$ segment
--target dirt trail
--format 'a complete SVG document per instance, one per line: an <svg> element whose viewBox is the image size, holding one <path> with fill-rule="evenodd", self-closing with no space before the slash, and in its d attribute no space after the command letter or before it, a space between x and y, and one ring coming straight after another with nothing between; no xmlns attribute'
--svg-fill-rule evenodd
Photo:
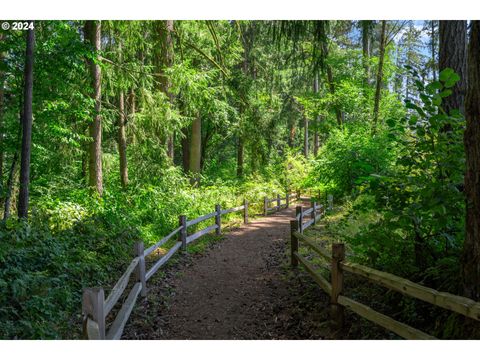
<svg viewBox="0 0 480 360"><path fill-rule="evenodd" d="M215 244L202 255L189 256L167 269L164 277L157 277L150 282L147 301L139 303L126 329L124 338L137 339L313 339L329 337L325 324L327 299L309 278L297 273L292 273L288 267L287 245L289 240L290 221L295 213L291 207L271 216L255 219L249 224L226 232L223 240Z"/></svg>

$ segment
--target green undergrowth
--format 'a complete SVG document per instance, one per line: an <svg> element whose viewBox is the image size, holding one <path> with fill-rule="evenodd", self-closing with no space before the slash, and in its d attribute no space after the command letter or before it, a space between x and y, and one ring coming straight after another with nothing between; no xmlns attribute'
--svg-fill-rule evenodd
<svg viewBox="0 0 480 360"><path fill-rule="evenodd" d="M374 284L359 276L346 273L345 277L344 290L345 295L399 321L409 325L439 338L464 338L461 325L463 318L454 313L417 300ZM380 261L376 266L372 265L370 257L376 246L387 246L380 233L379 238L372 237L369 241L370 246L366 246L363 232L367 229L377 226L382 220L382 214L372 208L362 212L361 217L354 211L359 204L370 201L369 196L361 196L353 200L346 199L323 219L320 223L306 230L305 234L313 239L315 243L331 252L331 244L344 242L347 260L413 280L419 281L403 275L405 270L401 268L394 268L386 262L382 267ZM348 322L351 327L349 331L351 338L373 339L382 338L394 339L399 337L348 311L346 315L356 320ZM330 279L329 263L307 247L300 244L299 253L313 264L324 278ZM400 261L392 254L389 260L393 265Z"/></svg>
<svg viewBox="0 0 480 360"><path fill-rule="evenodd" d="M259 178L251 178L241 182L206 181L200 188L192 188L187 179L175 169L168 169L155 182L145 185L133 182L123 191L115 179L106 179L108 185L102 198L93 198L81 184L58 182L63 185L43 187L38 183L32 196L32 213L28 223L13 218L0 224L0 339L46 339L79 338L81 329L81 296L83 288L99 286L109 289L113 286L134 256L133 250L135 241L144 241L146 249L178 227L178 215L183 214L191 219L214 211L216 203L224 209L239 206L245 197L250 203L257 201L258 205L250 205L250 216L260 212L262 198L284 192L280 184ZM200 253L212 242L218 241L219 237L210 235L189 244L188 253ZM221 217L224 227L241 222L242 212ZM188 230L194 232L213 223L212 219Z"/></svg>

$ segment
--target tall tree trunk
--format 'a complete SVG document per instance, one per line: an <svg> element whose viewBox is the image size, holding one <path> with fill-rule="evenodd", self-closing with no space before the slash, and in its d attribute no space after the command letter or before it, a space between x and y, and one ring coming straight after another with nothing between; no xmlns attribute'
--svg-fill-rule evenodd
<svg viewBox="0 0 480 360"><path fill-rule="evenodd" d="M100 113L101 109L101 67L89 58L89 63L92 81L92 86L93 90L92 97L95 101L95 114L92 122L89 126L89 135L92 140L89 147L89 185L101 196L103 192L102 155L102 121ZM89 20L85 22L85 40L97 54L101 49L101 25L100 21Z"/></svg>
<svg viewBox="0 0 480 360"><path fill-rule="evenodd" d="M248 89L243 86L243 82L240 82L238 89L241 98L240 111L240 121L238 130L237 153L237 177L242 178L244 174L245 137L243 129L245 114L247 109L250 105L248 99L244 96ZM255 31L254 22L249 22L241 37L243 48L243 60L240 66L241 71L246 79L250 78L255 79L255 67L254 60L251 56L251 51L253 46L255 35Z"/></svg>
<svg viewBox="0 0 480 360"><path fill-rule="evenodd" d="M313 150L315 158L318 154L319 146L319 139L318 128L320 120L319 116L316 117L316 118L314 130L314 139ZM318 94L319 91L318 74L315 74L314 84L313 85L313 89L315 94Z"/></svg>
<svg viewBox="0 0 480 360"><path fill-rule="evenodd" d="M127 154L127 148L126 133L125 129L126 123L124 97L124 93L122 89L119 94L119 116L118 139L118 143L120 162L120 175L122 187L126 188L128 185L128 177Z"/></svg>
<svg viewBox="0 0 480 360"><path fill-rule="evenodd" d="M373 121L373 125L372 132L375 134L377 126L379 114L379 106L381 97L381 93L383 74L384 59L386 43L386 20L382 20L382 24L380 40L379 57L379 61L376 82L376 88L374 104Z"/></svg>
<svg viewBox="0 0 480 360"><path fill-rule="evenodd" d="M334 97L335 93L335 86L334 82L332 69L330 65L327 65L327 78L329 85L330 92ZM341 111L338 106L339 105L335 105L335 109L334 107L338 126L342 126L342 116Z"/></svg>
<svg viewBox="0 0 480 360"><path fill-rule="evenodd" d="M295 142L295 137L296 131L295 122L294 124L292 120L290 125L289 132L288 144L291 149L294 146Z"/></svg>
<svg viewBox="0 0 480 360"><path fill-rule="evenodd" d="M18 218L28 218L29 196L30 170L31 145L33 114L32 108L33 92L33 68L34 58L35 36L35 29L28 29L26 36L26 50L24 76L24 98L22 124L21 166L20 169L20 184L18 204Z"/></svg>
<svg viewBox="0 0 480 360"><path fill-rule="evenodd" d="M244 141L242 136L238 136L237 155L237 176L238 178L242 178L244 173Z"/></svg>
<svg viewBox="0 0 480 360"><path fill-rule="evenodd" d="M370 50L371 26L372 20L361 20L362 36L362 50L363 54L362 61L364 69L364 83L366 86L370 84L370 66L369 62L370 58Z"/></svg>
<svg viewBox="0 0 480 360"><path fill-rule="evenodd" d="M12 162L10 169L9 174L7 181L7 186L5 198L3 220L7 220L10 216L11 210L11 201L16 180L17 165L18 159L18 152L15 152L13 157Z"/></svg>
<svg viewBox="0 0 480 360"><path fill-rule="evenodd" d="M157 70L159 75L158 79L161 91L169 98L171 103L173 100L173 95L170 91L170 83L165 70L173 65L173 43L172 34L174 30L174 23L172 19L158 22L158 31L160 52L157 61ZM167 135L167 155L173 162L174 158L174 134L172 133Z"/></svg>
<svg viewBox="0 0 480 360"><path fill-rule="evenodd" d="M432 66L432 70L433 80L435 81L437 80L436 73L436 62L435 43L435 20L431 20L431 46Z"/></svg>
<svg viewBox="0 0 480 360"><path fill-rule="evenodd" d="M190 142L189 170L190 170L192 176L191 183L197 186L199 185L201 168L201 119L200 114L197 114L192 124L192 128Z"/></svg>
<svg viewBox="0 0 480 360"><path fill-rule="evenodd" d="M322 33L321 38L323 39L320 45L321 45L324 59L327 59L329 55L329 49L326 30L326 26L320 26L320 30ZM335 97L335 87L332 68L329 64L326 64L327 81L328 83L330 92L333 97ZM335 111L337 122L339 126L342 126L342 117L341 112L337 104L334 108Z"/></svg>
<svg viewBox="0 0 480 360"><path fill-rule="evenodd" d="M444 110L448 113L454 109L459 109L462 114L464 113L464 102L467 82L466 79L467 73L466 69L467 47L467 21L439 21L439 70L441 71L447 68L451 68L460 76L460 80L456 84L451 95L443 99L442 105Z"/></svg>
<svg viewBox="0 0 480 360"><path fill-rule="evenodd" d="M462 266L463 288L463 292L465 296L478 301L480 300L480 21L476 20L471 23L470 43L468 49L468 83L465 106L466 124L464 139L466 158L465 189L466 203L465 239L463 249Z"/></svg>

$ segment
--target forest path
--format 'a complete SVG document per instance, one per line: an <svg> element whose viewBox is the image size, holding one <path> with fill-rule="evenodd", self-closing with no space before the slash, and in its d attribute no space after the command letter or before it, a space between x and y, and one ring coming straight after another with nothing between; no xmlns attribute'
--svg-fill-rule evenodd
<svg viewBox="0 0 480 360"><path fill-rule="evenodd" d="M163 277L158 276L150 282L148 301L140 302L124 332L124 338L137 339L303 339L329 337L323 325L326 317L323 311L328 303L326 296L319 291L305 293L305 281L311 283L308 278L298 277L289 269L289 259L287 255L290 227L290 222L294 217L295 209L290 207L273 215L252 220L249 224L231 230L225 233L222 241L216 243L203 254L187 256L185 260L167 269ZM304 299L311 295L313 299Z"/></svg>

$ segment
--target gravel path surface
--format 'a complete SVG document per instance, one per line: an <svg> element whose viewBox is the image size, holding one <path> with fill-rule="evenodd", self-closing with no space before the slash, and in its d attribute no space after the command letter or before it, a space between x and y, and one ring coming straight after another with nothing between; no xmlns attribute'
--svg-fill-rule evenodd
<svg viewBox="0 0 480 360"><path fill-rule="evenodd" d="M294 209L290 208L273 215L256 219L249 224L226 232L223 240L215 243L202 254L181 256L177 263L167 267L162 276L156 276L150 281L147 299L138 303L124 333L124 339L312 339L331 338L328 327L327 298L304 272L289 270L288 248L290 221L294 216Z"/></svg>

